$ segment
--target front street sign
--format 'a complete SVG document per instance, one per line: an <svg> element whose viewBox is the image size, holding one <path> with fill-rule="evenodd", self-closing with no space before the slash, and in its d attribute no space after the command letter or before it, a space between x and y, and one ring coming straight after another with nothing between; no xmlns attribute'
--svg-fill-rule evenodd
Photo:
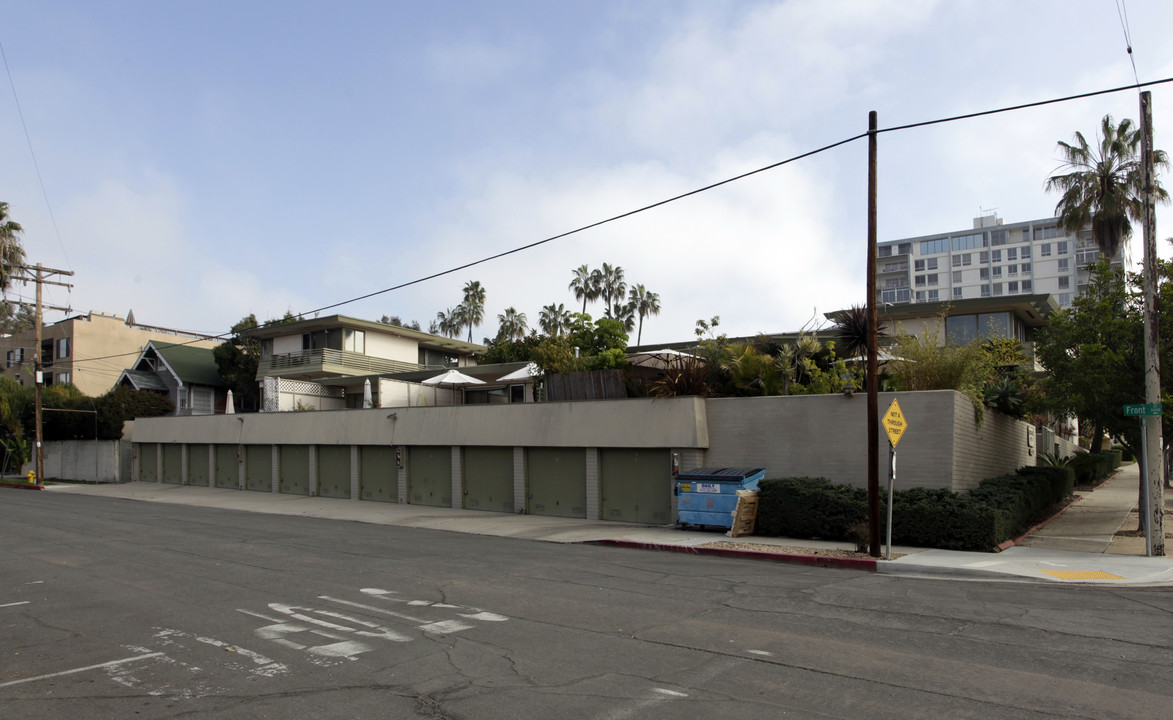
<svg viewBox="0 0 1173 720"><path fill-rule="evenodd" d="M1162 406L1159 402L1155 404L1136 404L1124 406L1124 417L1150 416L1162 416Z"/></svg>

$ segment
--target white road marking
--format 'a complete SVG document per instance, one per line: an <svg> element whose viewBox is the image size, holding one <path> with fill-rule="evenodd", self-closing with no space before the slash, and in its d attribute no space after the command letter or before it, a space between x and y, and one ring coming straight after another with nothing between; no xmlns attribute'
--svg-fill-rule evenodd
<svg viewBox="0 0 1173 720"><path fill-rule="evenodd" d="M0 688L73 674L84 672L91 670L112 667L124 664L157 657L164 656L163 652L157 652L136 656L64 671L11 681L0 683Z"/></svg>
<svg viewBox="0 0 1173 720"><path fill-rule="evenodd" d="M774 653L767 651L750 649L746 651L751 654L768 657L772 657Z"/></svg>
<svg viewBox="0 0 1173 720"><path fill-rule="evenodd" d="M189 637L201 643L216 647L248 659L256 666L248 670L251 674L272 677L279 674L287 674L289 670L287 666L252 650L213 638L204 636L198 636L178 630L167 628L160 628L155 637L168 640L172 637Z"/></svg>
<svg viewBox="0 0 1173 720"><path fill-rule="evenodd" d="M675 698L682 698L689 696L685 693L662 688L653 688L651 692L658 693L664 695Z"/></svg>
<svg viewBox="0 0 1173 720"><path fill-rule="evenodd" d="M422 618L418 618L377 607L326 596L318 596L321 599L394 617L418 624L416 628L428 633L449 634L472 628L474 626L455 620L430 622Z"/></svg>
<svg viewBox="0 0 1173 720"><path fill-rule="evenodd" d="M480 620L490 622L500 622L507 621L509 618L505 616L494 613L484 611L480 611L472 614L461 614L461 616L472 620Z"/></svg>
<svg viewBox="0 0 1173 720"><path fill-rule="evenodd" d="M19 601L21 602L16 602L0 605L0 608L4 608L17 606L22 605L29 604L29 601Z"/></svg>

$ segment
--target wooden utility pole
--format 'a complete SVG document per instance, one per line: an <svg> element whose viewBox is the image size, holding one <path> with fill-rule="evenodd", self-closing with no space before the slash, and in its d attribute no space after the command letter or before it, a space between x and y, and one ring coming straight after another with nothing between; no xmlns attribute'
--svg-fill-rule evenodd
<svg viewBox="0 0 1173 720"><path fill-rule="evenodd" d="M869 548L871 557L880 558L879 461L878 365L877 298L876 266L877 262L877 142L878 116L876 110L869 113L868 149L868 181L867 304L867 362L866 375L867 397L868 500Z"/></svg>
<svg viewBox="0 0 1173 720"><path fill-rule="evenodd" d="M1143 170L1143 229L1144 257L1143 262L1145 403L1151 406L1160 404L1159 321L1157 302L1159 279L1156 243L1154 164L1151 94L1146 90L1140 94L1141 158ZM1161 441L1163 420L1160 415L1145 423L1146 436L1141 440L1145 444L1147 460L1144 469L1148 516L1145 523L1148 541L1147 554L1153 556L1165 556L1163 522L1164 508Z"/></svg>
<svg viewBox="0 0 1173 720"><path fill-rule="evenodd" d="M35 391L35 463L37 484L43 483L43 437L42 414L42 390L43 386L41 348L42 338L42 315L45 308L69 312L68 308L42 305L42 285L47 284L71 288L70 284L46 279L54 275L72 276L74 272L47 268L38 263L34 266L13 266L25 274L18 279L23 282L31 282L36 283L33 360L33 372Z"/></svg>

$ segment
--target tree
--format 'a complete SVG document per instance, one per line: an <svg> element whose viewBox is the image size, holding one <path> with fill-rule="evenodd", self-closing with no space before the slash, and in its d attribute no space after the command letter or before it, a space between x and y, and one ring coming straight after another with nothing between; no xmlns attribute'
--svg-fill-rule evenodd
<svg viewBox="0 0 1173 720"><path fill-rule="evenodd" d="M605 305L605 313L608 318L613 318L619 303L625 295L627 287L622 267L614 266L604 262L601 271L597 271L597 284L599 295L603 300Z"/></svg>
<svg viewBox="0 0 1173 720"><path fill-rule="evenodd" d="M481 324L484 319L484 307L486 296L486 291L481 285L479 281L469 281L463 289L464 299L462 305L462 313L463 325L468 326L468 342L472 343L472 332L474 327Z"/></svg>
<svg viewBox="0 0 1173 720"><path fill-rule="evenodd" d="M379 321L380 323L403 328L419 331L421 330L421 326L419 322L414 320L405 323L398 315L383 315Z"/></svg>
<svg viewBox="0 0 1173 720"><path fill-rule="evenodd" d="M866 306L854 305L838 314L832 332L836 340L839 353L848 358L863 356L867 357L869 324L868 311ZM886 324L881 318L877 323L877 338L882 338L886 336Z"/></svg>
<svg viewBox="0 0 1173 720"><path fill-rule="evenodd" d="M22 226L9 218L8 213L9 206L7 202L0 202L0 290L8 290L12 281L11 272L14 266L24 264L25 254L18 236L23 232Z"/></svg>
<svg viewBox="0 0 1173 720"><path fill-rule="evenodd" d="M1143 171L1139 156L1141 132L1127 117L1114 125L1111 115L1105 115L1101 122L1098 146L1091 146L1079 131L1074 134L1074 143L1058 142L1063 161L1058 173L1047 178L1046 190L1062 192L1062 196L1055 209L1063 228L1069 232L1077 232L1090 225L1093 236L1102 253L1111 260L1132 235L1131 221L1143 221L1142 189ZM1170 166L1165 151L1153 150L1154 169L1163 170ZM1157 183L1154 192L1158 202L1168 202L1169 194Z"/></svg>
<svg viewBox="0 0 1173 720"><path fill-rule="evenodd" d="M499 328L497 335L498 340L503 340L512 341L524 339L528 331L527 322L527 316L523 313L518 313L514 307L510 307L505 309L504 313L498 315Z"/></svg>
<svg viewBox="0 0 1173 720"><path fill-rule="evenodd" d="M569 324L569 313L565 308L564 304L559 303L556 307L553 303L543 307L539 317L539 325L545 334L552 337L560 337L566 330Z"/></svg>
<svg viewBox="0 0 1173 720"><path fill-rule="evenodd" d="M458 306L455 308L448 308L447 310L438 312L434 324L438 332L448 337L455 338L459 336L464 325L463 306Z"/></svg>
<svg viewBox="0 0 1173 720"><path fill-rule="evenodd" d="M650 315L658 315L661 309L660 298L657 293L648 291L643 284L636 284L629 290L629 303L638 317L637 346L641 344L642 336L642 326L644 318Z"/></svg>
<svg viewBox="0 0 1173 720"><path fill-rule="evenodd" d="M245 332L259 326L254 313L250 313L233 326L231 337L213 349L213 355L221 377L233 392L235 407L252 410L259 407L259 389L256 377L261 353L259 340Z"/></svg>
<svg viewBox="0 0 1173 720"><path fill-rule="evenodd" d="M574 276L568 288L574 292L575 298L583 300L583 308L582 313L586 313L587 302L597 300L599 296L599 289L596 280L598 276L589 269L588 265L584 264L572 271Z"/></svg>

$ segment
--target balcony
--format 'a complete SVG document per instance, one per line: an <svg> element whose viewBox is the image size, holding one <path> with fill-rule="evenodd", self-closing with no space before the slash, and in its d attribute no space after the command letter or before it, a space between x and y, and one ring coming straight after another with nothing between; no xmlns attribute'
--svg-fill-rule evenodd
<svg viewBox="0 0 1173 720"><path fill-rule="evenodd" d="M431 368L442 370L441 366L429 366L371 356L360 353L330 349L315 349L292 353L277 355L259 361L257 379L272 376L295 378L316 378L336 376L385 374L423 370Z"/></svg>

